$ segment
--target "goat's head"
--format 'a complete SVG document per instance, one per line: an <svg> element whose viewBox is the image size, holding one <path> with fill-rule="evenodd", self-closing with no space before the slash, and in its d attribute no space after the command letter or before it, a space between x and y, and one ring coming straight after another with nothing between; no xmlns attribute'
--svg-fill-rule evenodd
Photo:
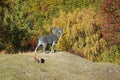
<svg viewBox="0 0 120 80"><path fill-rule="evenodd" d="M51 28L50 30L51 34L54 29L56 35L57 32L57 34L62 35L63 35L63 29L61 28Z"/></svg>

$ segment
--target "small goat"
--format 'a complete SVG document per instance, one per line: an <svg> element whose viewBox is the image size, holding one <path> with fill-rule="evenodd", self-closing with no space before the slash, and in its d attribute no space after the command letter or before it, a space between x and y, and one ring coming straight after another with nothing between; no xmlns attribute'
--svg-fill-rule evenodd
<svg viewBox="0 0 120 80"><path fill-rule="evenodd" d="M46 60L42 58L41 59L39 55L35 54L34 57L35 61L39 63L44 63L45 61Z"/></svg>
<svg viewBox="0 0 120 80"><path fill-rule="evenodd" d="M47 53L46 52L46 50L45 50L47 45L51 45L51 53L54 53L54 47L58 40L59 40L61 34L62 35L63 35L63 31L62 28L51 28L50 30L51 34L47 36L41 36L38 41L38 43L35 49L35 54L36 52L38 48L38 47L42 45L43 47L43 52ZM52 32L54 29L54 34L52 34Z"/></svg>

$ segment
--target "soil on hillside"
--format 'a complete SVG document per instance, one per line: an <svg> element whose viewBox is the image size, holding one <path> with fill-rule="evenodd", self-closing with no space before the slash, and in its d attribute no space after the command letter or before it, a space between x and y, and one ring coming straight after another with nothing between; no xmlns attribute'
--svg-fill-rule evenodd
<svg viewBox="0 0 120 80"><path fill-rule="evenodd" d="M10 54L0 55L0 80L120 80L120 65L109 63L95 63L88 60L84 58L71 54L67 53L69 52L65 52L61 51L63 52L58 52L51 54L53 53L44 54L46 53L38 53L39 57L45 60L45 62L43 63L39 63L35 62L34 57L35 54L33 53L28 53L12 54L14 55Z"/></svg>

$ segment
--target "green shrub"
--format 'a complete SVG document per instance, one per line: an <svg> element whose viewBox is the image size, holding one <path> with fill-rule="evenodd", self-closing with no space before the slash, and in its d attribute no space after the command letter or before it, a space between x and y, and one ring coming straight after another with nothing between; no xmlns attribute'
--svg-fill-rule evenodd
<svg viewBox="0 0 120 80"><path fill-rule="evenodd" d="M103 53L102 57L104 62L107 62L116 63L120 64L120 46L116 45L115 45L111 47L110 51L108 51L105 53Z"/></svg>

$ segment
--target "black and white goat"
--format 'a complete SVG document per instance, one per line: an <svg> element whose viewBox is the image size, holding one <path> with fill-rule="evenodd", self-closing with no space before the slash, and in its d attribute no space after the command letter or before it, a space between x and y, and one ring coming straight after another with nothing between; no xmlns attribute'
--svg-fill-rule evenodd
<svg viewBox="0 0 120 80"><path fill-rule="evenodd" d="M63 31L62 28L51 28L50 30L51 34L47 36L41 36L38 41L38 43L35 49L35 53L36 53L39 46L43 46L43 52L47 53L46 52L46 50L45 50L47 46L47 45L51 45L51 53L54 53L54 47L58 40L59 40L61 34L62 35L63 35ZM54 35L52 32L54 29Z"/></svg>

